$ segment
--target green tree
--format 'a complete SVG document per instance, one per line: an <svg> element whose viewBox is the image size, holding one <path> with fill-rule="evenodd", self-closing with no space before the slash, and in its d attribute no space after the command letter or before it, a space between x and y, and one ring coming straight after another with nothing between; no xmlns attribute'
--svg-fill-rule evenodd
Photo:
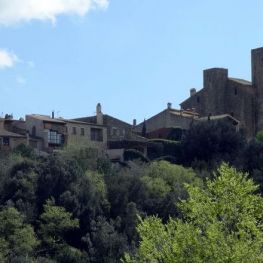
<svg viewBox="0 0 263 263"><path fill-rule="evenodd" d="M184 214L184 219L170 219L167 224L163 224L160 218L154 217L150 217L146 219L139 225L138 229L141 239L141 241L138 253L135 257L126 256L123 262L160 262L164 263L181 262L205 262L209 263L220 262L239 263L237 262L251 263L263 262L263 233L262 228L263 206L263 198L254 192L259 188L247 176L224 164L218 170L219 176L214 180L208 180L205 189L189 185L187 188L189 193L189 199L182 202L180 206Z"/></svg>
<svg viewBox="0 0 263 263"><path fill-rule="evenodd" d="M257 132L256 137L259 142L263 143L263 130L261 130Z"/></svg>
<svg viewBox="0 0 263 263"><path fill-rule="evenodd" d="M58 255L62 253L66 250L66 251L73 250L66 242L66 234L71 230L78 228L79 224L78 219L72 219L72 214L68 212L62 207L56 206L53 199L48 200L44 206L44 211L40 218L41 222L40 227L40 234L42 238L43 244L43 251L46 251L50 255L54 255L52 256Z"/></svg>
<svg viewBox="0 0 263 263"><path fill-rule="evenodd" d="M144 207L145 211L149 214L157 214L165 220L166 220L171 216L178 216L177 202L181 199L186 199L188 195L184 184L201 185L201 181L196 175L192 169L188 169L178 165L171 164L166 161L160 161L158 162L152 162L148 167L147 165L144 171L144 174L141 179L146 189L147 197L144 202L145 206Z"/></svg>
<svg viewBox="0 0 263 263"><path fill-rule="evenodd" d="M225 161L232 162L236 157L236 156L240 151L244 144L244 140L241 133L236 132L234 127L222 121L209 121L207 122L203 122L193 125L191 129L187 131L182 141L182 158L181 162L185 164L190 165L196 160L201 161L206 161L213 169L214 163Z"/></svg>
<svg viewBox="0 0 263 263"><path fill-rule="evenodd" d="M21 262L31 262L33 254L34 254L34 250L38 243L33 228L29 225L24 223L23 217L16 209L12 207L1 209L0 214L0 258L1 262L15 262L15 259L20 258Z"/></svg>

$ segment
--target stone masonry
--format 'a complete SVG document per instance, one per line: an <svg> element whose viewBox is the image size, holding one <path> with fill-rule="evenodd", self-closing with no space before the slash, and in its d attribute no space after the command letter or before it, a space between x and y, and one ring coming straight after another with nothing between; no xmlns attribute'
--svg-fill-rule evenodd
<svg viewBox="0 0 263 263"><path fill-rule="evenodd" d="M228 70L223 68L213 68L204 70L203 81L203 89L197 92L195 89L191 89L189 98L180 104L182 109L187 110L193 110L200 114L201 117L224 114L229 114L240 121L240 127L244 132L247 138L251 138L255 135L257 131L263 130L263 48L259 48L251 51L252 65L251 64L252 72L252 82L243 79L231 78L228 75Z"/></svg>

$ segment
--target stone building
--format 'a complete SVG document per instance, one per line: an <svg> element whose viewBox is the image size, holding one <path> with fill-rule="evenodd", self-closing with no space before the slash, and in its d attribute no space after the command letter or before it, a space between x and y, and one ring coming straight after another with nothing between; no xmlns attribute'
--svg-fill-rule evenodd
<svg viewBox="0 0 263 263"><path fill-rule="evenodd" d="M79 145L91 148L97 149L101 152L105 151L107 147L107 128L103 125L78 121L74 120L64 120L66 124L67 133L66 138L66 142L68 146L73 145L77 146Z"/></svg>
<svg viewBox="0 0 263 263"><path fill-rule="evenodd" d="M166 109L148 119L134 127L134 131L138 133L138 134L142 134L143 126L145 126L145 132L146 137L151 139L154 138L171 139L180 140L182 135L184 131L188 130L195 120L199 119L199 114L193 111L189 110L183 110L173 109L171 103L168 103Z"/></svg>
<svg viewBox="0 0 263 263"><path fill-rule="evenodd" d="M107 130L107 154L110 159L114 161L119 161L123 160L123 155L126 150L131 149L139 151L146 156L147 154L147 139L134 133L133 130L135 123L132 125L112 116L107 114L103 114L101 105L99 102L96 107L96 116L91 116L74 119L77 121L87 123L92 123L95 125L104 125Z"/></svg>
<svg viewBox="0 0 263 263"><path fill-rule="evenodd" d="M11 150L20 145L20 144L24 144L27 145L28 143L28 137L25 130L22 129L24 123L25 122L16 120L8 119L2 119L1 117L0 122L0 150Z"/></svg>
<svg viewBox="0 0 263 263"><path fill-rule="evenodd" d="M202 117L208 116L228 114L232 116L240 122L240 127L244 132L247 138L251 138L255 136L256 132L263 129L263 48L259 48L251 51L251 59L252 63L251 67L252 73L252 82L242 79L232 78L228 76L228 70L223 68L213 68L204 70L203 77L203 87L199 92L192 88L190 91L190 97L181 103L181 109L186 110L194 110Z"/></svg>
<svg viewBox="0 0 263 263"><path fill-rule="evenodd" d="M26 130L28 131L30 139L30 146L41 151L50 152L56 149L61 149L65 146L73 145L77 146L79 145L88 147L96 149L100 152L106 151L107 139L107 131L105 126L97 124L82 122L74 120L69 120L61 118L55 118L52 112L52 116L35 114L26 115Z"/></svg>
<svg viewBox="0 0 263 263"><path fill-rule="evenodd" d="M103 114L102 111L101 105L99 102L96 107L96 114L95 116L91 116L79 118L74 119L74 120L83 122L96 124L99 125L103 125L107 127L107 135L108 141L116 141L122 140L130 136L132 129L132 125L121 120L111 116L107 114Z"/></svg>

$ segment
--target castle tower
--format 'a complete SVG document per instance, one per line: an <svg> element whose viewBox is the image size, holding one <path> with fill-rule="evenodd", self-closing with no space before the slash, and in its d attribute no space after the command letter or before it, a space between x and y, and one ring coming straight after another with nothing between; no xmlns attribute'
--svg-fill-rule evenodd
<svg viewBox="0 0 263 263"><path fill-rule="evenodd" d="M251 52L252 79L252 83L255 95L255 111L256 127L256 131L258 131L263 130L263 48L259 48L257 49L253 49Z"/></svg>

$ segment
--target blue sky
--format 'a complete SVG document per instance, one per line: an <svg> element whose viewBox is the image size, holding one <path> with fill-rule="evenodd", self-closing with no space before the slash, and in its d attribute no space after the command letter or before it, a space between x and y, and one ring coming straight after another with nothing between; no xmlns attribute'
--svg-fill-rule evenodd
<svg viewBox="0 0 263 263"><path fill-rule="evenodd" d="M8 0L0 0L0 113L13 113L16 118L30 113L50 114L53 109L58 116L69 118L86 116L94 114L97 102L101 102L103 112L129 122L136 118L139 122L157 113L166 107L167 102L172 102L174 108L179 108L179 103L188 97L190 88L202 89L202 70L211 67L224 67L229 69L229 75L250 80L250 49L263 46L263 21L262 17L263 1L221 0L222 1L194 0L179 1L174 0Z"/></svg>

